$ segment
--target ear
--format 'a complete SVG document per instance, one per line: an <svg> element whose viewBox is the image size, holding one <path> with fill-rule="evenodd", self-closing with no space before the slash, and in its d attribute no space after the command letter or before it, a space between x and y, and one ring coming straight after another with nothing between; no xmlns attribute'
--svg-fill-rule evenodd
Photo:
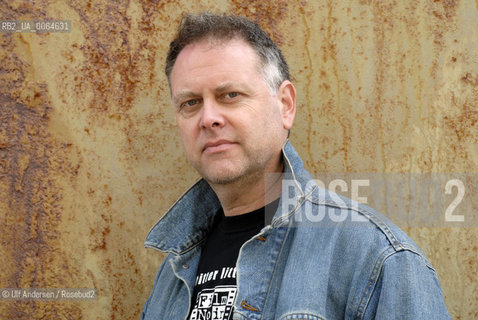
<svg viewBox="0 0 478 320"><path fill-rule="evenodd" d="M295 117L296 109L296 91L294 85L288 80L284 80L278 89L277 93L277 97L279 101L281 108L281 112L283 125L284 129L289 130L292 128L293 122Z"/></svg>

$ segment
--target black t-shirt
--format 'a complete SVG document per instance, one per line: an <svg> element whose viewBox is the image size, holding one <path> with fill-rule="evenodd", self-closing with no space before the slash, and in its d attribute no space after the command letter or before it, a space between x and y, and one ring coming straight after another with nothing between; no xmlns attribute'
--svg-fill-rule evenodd
<svg viewBox="0 0 478 320"><path fill-rule="evenodd" d="M232 319L233 304L236 296L236 263L240 248L245 242L260 232L265 224L265 212L275 212L277 208L279 199L278 199L266 206L252 212L236 216L229 217L225 217L222 209L216 214L216 218L212 229L202 248L200 260L198 267L195 285L191 302L191 306L189 320L223 320Z"/></svg>

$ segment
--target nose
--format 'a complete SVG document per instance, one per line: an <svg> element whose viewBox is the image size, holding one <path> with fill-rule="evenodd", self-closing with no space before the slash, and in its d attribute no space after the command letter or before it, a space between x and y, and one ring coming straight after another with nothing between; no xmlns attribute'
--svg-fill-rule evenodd
<svg viewBox="0 0 478 320"><path fill-rule="evenodd" d="M225 124L225 120L219 106L215 101L207 100L205 99L203 103L202 110L201 119L200 124L201 128L207 129L214 128L222 128Z"/></svg>

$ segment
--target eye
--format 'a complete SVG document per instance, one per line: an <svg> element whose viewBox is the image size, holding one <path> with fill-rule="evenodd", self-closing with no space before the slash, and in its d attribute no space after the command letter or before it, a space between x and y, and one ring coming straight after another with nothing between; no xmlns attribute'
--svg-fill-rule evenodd
<svg viewBox="0 0 478 320"><path fill-rule="evenodd" d="M238 96L240 94L236 92L229 92L231 93L226 93L225 97L226 96L228 98L233 98Z"/></svg>
<svg viewBox="0 0 478 320"><path fill-rule="evenodd" d="M185 102L180 105L180 109L183 109L185 107L187 108L192 107L198 104L199 102L199 100L197 99L192 99L190 100L189 100Z"/></svg>

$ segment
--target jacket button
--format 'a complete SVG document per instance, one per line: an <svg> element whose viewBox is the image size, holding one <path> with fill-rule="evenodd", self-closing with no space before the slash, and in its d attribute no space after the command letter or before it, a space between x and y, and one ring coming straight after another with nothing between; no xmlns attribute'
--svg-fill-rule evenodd
<svg viewBox="0 0 478 320"><path fill-rule="evenodd" d="M256 239L260 241L266 242L264 241L268 240L263 236L258 236Z"/></svg>
<svg viewBox="0 0 478 320"><path fill-rule="evenodd" d="M181 266L185 269L189 269L189 265L188 264L184 264Z"/></svg>
<svg viewBox="0 0 478 320"><path fill-rule="evenodd" d="M254 311L256 312L260 310L256 308L246 302L247 301L242 301L240 305L241 305L241 307L247 310Z"/></svg>

